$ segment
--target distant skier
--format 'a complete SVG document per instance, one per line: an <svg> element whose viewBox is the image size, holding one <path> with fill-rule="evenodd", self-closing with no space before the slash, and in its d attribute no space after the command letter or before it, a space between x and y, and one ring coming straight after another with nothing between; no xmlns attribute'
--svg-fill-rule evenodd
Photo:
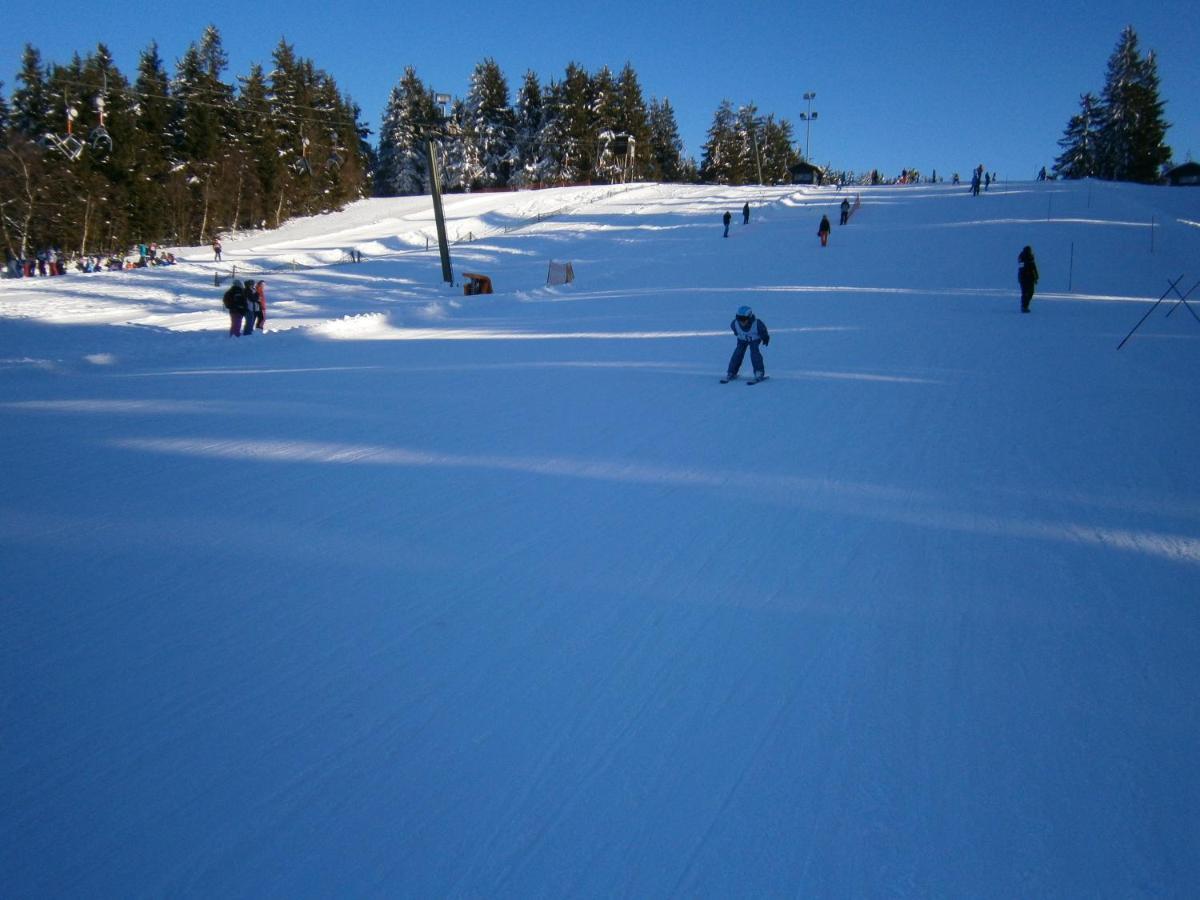
<svg viewBox="0 0 1200 900"><path fill-rule="evenodd" d="M1026 245L1018 256L1018 281L1021 288L1021 313L1030 313L1030 306L1039 277L1038 271L1032 248Z"/></svg>
<svg viewBox="0 0 1200 900"><path fill-rule="evenodd" d="M750 352L755 377L748 383L753 384L766 378L764 364L759 345L768 346L770 337L766 325L756 317L750 306L742 306L738 310L730 326L737 340L737 344L728 364L726 377L720 380L724 383L737 379L747 348Z"/></svg>
<svg viewBox="0 0 1200 900"><path fill-rule="evenodd" d="M212 246L214 253L214 262L222 262L222 246L219 238L213 240Z"/></svg>
<svg viewBox="0 0 1200 900"><path fill-rule="evenodd" d="M728 238L729 229L732 219L731 213L727 211L723 215L724 233L723 237Z"/></svg>
<svg viewBox="0 0 1200 900"><path fill-rule="evenodd" d="M743 207L742 214L743 212L743 225L748 225L750 218L750 206L748 202L746 202Z"/></svg>
<svg viewBox="0 0 1200 900"><path fill-rule="evenodd" d="M818 234L822 248L826 247L831 229L831 224L827 216L823 215L818 230Z"/></svg>
<svg viewBox="0 0 1200 900"><path fill-rule="evenodd" d="M848 223L851 207L848 199L844 199L840 205L840 225L844 226Z"/></svg>

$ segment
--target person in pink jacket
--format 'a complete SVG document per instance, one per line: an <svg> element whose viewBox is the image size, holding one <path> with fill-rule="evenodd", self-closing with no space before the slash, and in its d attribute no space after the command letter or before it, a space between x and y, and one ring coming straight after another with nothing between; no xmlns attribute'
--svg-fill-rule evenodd
<svg viewBox="0 0 1200 900"><path fill-rule="evenodd" d="M258 301L258 307L254 323L254 327L261 331L265 331L265 314L266 310L265 287L265 281L259 280L255 286L255 291Z"/></svg>

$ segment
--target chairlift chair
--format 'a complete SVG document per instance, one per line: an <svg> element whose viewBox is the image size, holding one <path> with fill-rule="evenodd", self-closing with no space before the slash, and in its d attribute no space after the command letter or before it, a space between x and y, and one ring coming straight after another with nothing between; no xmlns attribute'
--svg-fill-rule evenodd
<svg viewBox="0 0 1200 900"><path fill-rule="evenodd" d="M99 119L99 125L89 134L89 142L93 151L99 155L106 156L113 151L113 141L105 126L104 116L105 102L103 96L96 96L94 103Z"/></svg>

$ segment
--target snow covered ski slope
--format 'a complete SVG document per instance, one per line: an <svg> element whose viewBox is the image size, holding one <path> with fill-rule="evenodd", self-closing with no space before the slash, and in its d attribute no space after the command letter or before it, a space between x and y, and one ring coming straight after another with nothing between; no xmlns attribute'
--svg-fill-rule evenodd
<svg viewBox="0 0 1200 900"><path fill-rule="evenodd" d="M1196 466L1200 320L1165 300L1121 351L1114 349L1172 280L1200 281L1200 192L1115 184L1011 184L977 198L944 185L863 189L861 209L820 248L815 227L843 198L830 190L644 185L446 198L455 270L489 274L497 293L473 298L442 286L427 198L374 200L269 233L228 237L220 271L206 248L179 248L175 269L0 282L0 810L0 864L6 896L960 896L1189 896L1199 882L1200 472ZM770 324L769 387L740 392L717 384L734 345L728 322L744 303ZM267 334L233 340L213 279L231 266L268 284ZM1019 315L1016 254L1032 244L1042 276L1030 315ZM549 260L573 262L575 284L545 287ZM721 216L749 201L754 215L722 240Z"/></svg>

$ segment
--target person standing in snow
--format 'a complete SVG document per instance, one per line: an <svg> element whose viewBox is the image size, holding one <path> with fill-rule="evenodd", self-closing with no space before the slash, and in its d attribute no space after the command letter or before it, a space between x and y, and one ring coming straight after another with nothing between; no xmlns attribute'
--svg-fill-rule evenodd
<svg viewBox="0 0 1200 900"><path fill-rule="evenodd" d="M212 246L214 253L214 262L222 262L222 246L218 237L213 240Z"/></svg>
<svg viewBox="0 0 1200 900"><path fill-rule="evenodd" d="M242 332L243 336L253 334L255 324L259 311L259 305L254 280L248 279L244 281L243 292L246 307L244 324Z"/></svg>
<svg viewBox="0 0 1200 900"><path fill-rule="evenodd" d="M848 199L844 199L840 205L840 225L844 226L848 223L851 207Z"/></svg>
<svg viewBox="0 0 1200 900"><path fill-rule="evenodd" d="M743 225L748 225L750 218L750 206L748 202L746 202L743 207L742 214L743 212Z"/></svg>
<svg viewBox="0 0 1200 900"><path fill-rule="evenodd" d="M726 211L723 216L724 232L724 237L727 238L732 217L730 212Z"/></svg>
<svg viewBox="0 0 1200 900"><path fill-rule="evenodd" d="M235 279L223 296L223 303L230 316L230 325L229 336L236 337L241 336L243 319L247 314L247 306L243 290L242 284Z"/></svg>
<svg viewBox="0 0 1200 900"><path fill-rule="evenodd" d="M255 286L255 292L258 307L254 324L257 329L261 331L265 331L265 313L266 309L265 290L265 281L259 280Z"/></svg>
<svg viewBox="0 0 1200 900"><path fill-rule="evenodd" d="M831 224L827 216L823 215L818 230L818 235L820 239L821 246L826 247L831 229Z"/></svg>
<svg viewBox="0 0 1200 900"><path fill-rule="evenodd" d="M755 379L760 380L765 377L765 369L762 355L759 346L768 346L770 337L766 325L756 317L750 306L742 306L738 310L730 326L737 340L737 344L728 364L726 377L722 379L723 383L736 379L742 365L746 352L749 348Z"/></svg>
<svg viewBox="0 0 1200 900"><path fill-rule="evenodd" d="M1039 277L1038 271L1032 248L1026 245L1018 256L1018 281L1021 288L1021 313L1030 313L1030 306Z"/></svg>

